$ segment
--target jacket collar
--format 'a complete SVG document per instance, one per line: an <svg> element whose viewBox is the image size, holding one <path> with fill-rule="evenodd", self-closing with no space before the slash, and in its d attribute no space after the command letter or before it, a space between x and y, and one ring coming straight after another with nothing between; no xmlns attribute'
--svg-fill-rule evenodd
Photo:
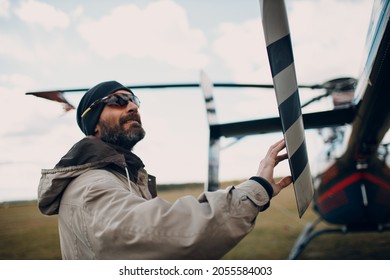
<svg viewBox="0 0 390 280"><path fill-rule="evenodd" d="M55 169L88 164L92 164L105 161L111 168L124 173L124 168L128 167L130 178L133 182L137 182L138 172L144 165L140 158L130 151L115 145L109 144L92 135L84 138L74 145L65 156L62 157L60 161L56 164Z"/></svg>

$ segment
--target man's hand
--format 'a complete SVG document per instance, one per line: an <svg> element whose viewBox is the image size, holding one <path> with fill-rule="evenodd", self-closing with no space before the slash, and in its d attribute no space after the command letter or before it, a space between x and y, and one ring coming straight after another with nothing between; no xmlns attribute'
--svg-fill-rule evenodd
<svg viewBox="0 0 390 280"><path fill-rule="evenodd" d="M264 159L260 163L257 173L257 175L265 179L270 183L272 187L274 192L273 196L276 196L282 189L286 187L292 183L292 176L287 176L282 179L276 184L273 177L273 172L276 165L280 162L288 158L287 153L282 154L278 155L280 151L282 151L285 147L285 141L282 139L270 147Z"/></svg>

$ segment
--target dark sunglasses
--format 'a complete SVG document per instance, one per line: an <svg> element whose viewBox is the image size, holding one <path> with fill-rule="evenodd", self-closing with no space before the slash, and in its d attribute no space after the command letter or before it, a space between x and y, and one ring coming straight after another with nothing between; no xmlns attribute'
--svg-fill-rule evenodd
<svg viewBox="0 0 390 280"><path fill-rule="evenodd" d="M121 93L117 94L112 94L105 97L97 100L94 102L82 113L81 118L82 118L90 111L99 104L104 103L109 106L115 106L122 107L127 106L129 101L133 103L138 107L140 107L140 102L138 98L138 97L133 94L128 94Z"/></svg>

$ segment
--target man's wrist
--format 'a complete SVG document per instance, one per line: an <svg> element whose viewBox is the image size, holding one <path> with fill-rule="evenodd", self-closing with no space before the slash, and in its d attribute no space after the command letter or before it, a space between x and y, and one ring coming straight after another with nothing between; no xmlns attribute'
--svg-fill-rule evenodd
<svg viewBox="0 0 390 280"><path fill-rule="evenodd" d="M265 179L259 176L253 176L249 179L255 181L261 185L263 186L267 193L269 197L269 199L270 201L273 196L274 192L271 184Z"/></svg>

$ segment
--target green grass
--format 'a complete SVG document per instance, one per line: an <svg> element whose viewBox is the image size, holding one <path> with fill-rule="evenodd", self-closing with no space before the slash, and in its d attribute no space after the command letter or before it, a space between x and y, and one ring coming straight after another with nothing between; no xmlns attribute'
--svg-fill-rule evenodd
<svg viewBox="0 0 390 280"><path fill-rule="evenodd" d="M35 202L23 202L18 203L3 203L0 209L0 259L57 259L61 258L59 245L59 241L57 223L57 217L50 217L44 216L39 212Z"/></svg>
<svg viewBox="0 0 390 280"><path fill-rule="evenodd" d="M39 260L60 259L61 257L56 216L49 217L41 215L34 201L29 202L0 203L0 260L27 260L34 259ZM271 207L266 211L259 214L254 230L240 242L237 246L224 256L224 259L266 259L273 260L286 259L295 241L307 222L315 220L316 216L310 207L301 219L298 218L293 190L290 188L285 190L272 200ZM299 259L390 259L390 232L376 233L334 234L322 235L314 239L306 248ZM172 202L177 198L184 195L192 195L196 197L202 192L203 186L195 183L191 184L159 187L159 196Z"/></svg>

